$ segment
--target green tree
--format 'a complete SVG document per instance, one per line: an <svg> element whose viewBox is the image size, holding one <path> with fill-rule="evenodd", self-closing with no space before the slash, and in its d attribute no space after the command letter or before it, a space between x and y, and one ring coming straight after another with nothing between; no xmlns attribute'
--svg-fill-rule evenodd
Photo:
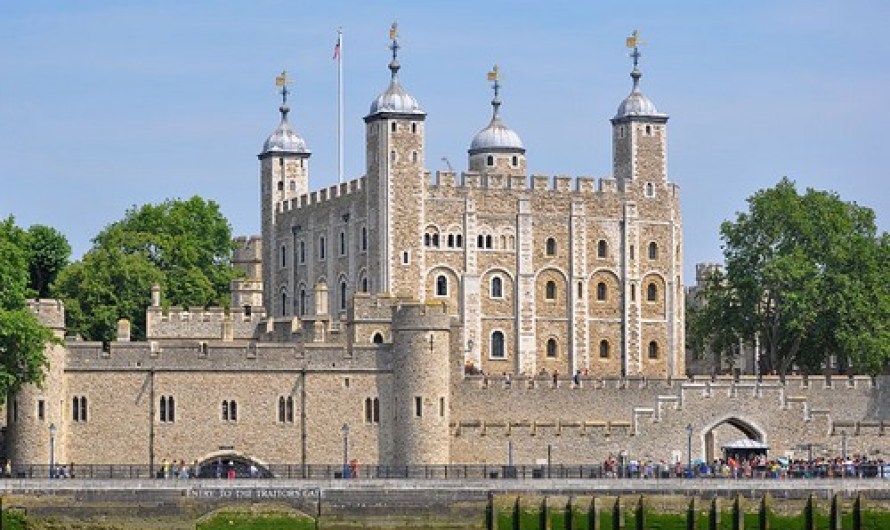
<svg viewBox="0 0 890 530"><path fill-rule="evenodd" d="M761 366L764 371L786 374L795 364L805 371L816 371L832 356L836 356L844 368L873 373L880 371L890 358L890 268L890 238L885 234L877 234L873 210L840 200L837 194L809 189L801 196L792 181L784 178L775 187L757 192L748 199L749 209L721 226L725 266L724 271L712 277L702 295L704 302L699 310L691 312L689 320L690 343L725 347L728 341L740 340L753 345L757 339L762 349Z"/></svg>
<svg viewBox="0 0 890 530"><path fill-rule="evenodd" d="M157 205L148 204L128 210L123 219L108 226L94 238L92 248L81 261L67 267L59 276L55 288L65 301L69 316L69 325L87 339L107 341L115 338L117 318L128 318L132 324L132 334L137 340L145 337L144 312L150 301L150 286L158 282L164 287L164 302L172 305L189 306L228 305L230 281L239 275L230 262L233 248L230 225L215 202L194 197L187 200L169 200Z"/></svg>
<svg viewBox="0 0 890 530"><path fill-rule="evenodd" d="M44 298L50 296L50 286L62 269L67 265L71 252L71 248L65 236L54 228L42 225L32 225L27 232L27 249L30 278L30 287L36 292L38 297Z"/></svg>
<svg viewBox="0 0 890 530"><path fill-rule="evenodd" d="M50 330L39 323L36 317L28 308L27 299L35 294L28 286L28 240L27 233L15 225L14 219L10 217L0 223L0 403L4 400L7 392L27 383L42 383L47 362L45 352L46 344L57 341Z"/></svg>

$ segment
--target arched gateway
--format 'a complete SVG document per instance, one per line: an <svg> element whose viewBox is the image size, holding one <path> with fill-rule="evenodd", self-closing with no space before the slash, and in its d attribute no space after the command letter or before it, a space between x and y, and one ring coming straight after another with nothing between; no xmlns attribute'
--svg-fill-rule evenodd
<svg viewBox="0 0 890 530"><path fill-rule="evenodd" d="M725 416L705 426L702 432L702 441L706 462L712 462L717 457L722 455L719 449L727 443L735 441L742 437L766 444L766 435L762 428L747 420L734 416Z"/></svg>
<svg viewBox="0 0 890 530"><path fill-rule="evenodd" d="M197 474L197 478L217 478L224 479L228 477L230 470L234 473L234 478L274 478L273 474L267 465L246 455L230 451L207 454L203 459L199 460ZM251 465L255 471L252 473Z"/></svg>

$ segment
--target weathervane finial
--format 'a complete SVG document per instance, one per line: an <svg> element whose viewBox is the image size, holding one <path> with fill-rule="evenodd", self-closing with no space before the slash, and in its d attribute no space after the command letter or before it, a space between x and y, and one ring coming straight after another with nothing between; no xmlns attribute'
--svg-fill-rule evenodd
<svg viewBox="0 0 890 530"><path fill-rule="evenodd" d="M639 60L642 56L639 50L639 46L646 43L639 40L639 34L638 30L634 30L630 36L626 38L626 48L632 48L632 52L628 55L633 58L633 69L630 75L633 80L633 86L634 90L638 90L639 85L639 81L642 75L639 69Z"/></svg>
<svg viewBox="0 0 890 530"><path fill-rule="evenodd" d="M280 75L276 76L275 82L276 86L280 87L280 92L282 96L282 106L287 106L287 95L289 94L288 85L290 82L288 78L286 70L283 70Z"/></svg>
<svg viewBox="0 0 890 530"><path fill-rule="evenodd" d="M397 57L400 46L398 43L398 23L394 21L389 31L389 37L392 42L389 47L392 52L392 59L389 66L394 80L400 67Z"/></svg>
<svg viewBox="0 0 890 530"><path fill-rule="evenodd" d="M487 76L487 80L493 82L492 86L494 93L494 97L491 102L493 109L493 119L497 118L499 107L501 103L499 96L500 85L499 78L499 69L498 65L494 65L491 71L488 72Z"/></svg>

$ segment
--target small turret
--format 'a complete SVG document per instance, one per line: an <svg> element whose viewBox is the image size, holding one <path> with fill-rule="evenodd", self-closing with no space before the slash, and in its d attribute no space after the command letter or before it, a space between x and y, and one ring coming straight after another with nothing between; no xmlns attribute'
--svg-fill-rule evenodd
<svg viewBox="0 0 890 530"><path fill-rule="evenodd" d="M493 173L507 175L526 175L525 149L519 135L504 124L500 117L499 111L501 106L499 72L496 64L488 74L488 79L493 82L492 117L487 127L476 134L471 143L469 150L469 170L484 173Z"/></svg>

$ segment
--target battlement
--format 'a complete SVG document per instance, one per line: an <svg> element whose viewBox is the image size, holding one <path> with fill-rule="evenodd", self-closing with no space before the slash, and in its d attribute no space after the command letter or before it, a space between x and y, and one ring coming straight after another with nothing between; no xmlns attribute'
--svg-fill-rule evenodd
<svg viewBox="0 0 890 530"><path fill-rule="evenodd" d="M31 312L35 314L40 322L44 325L52 329L60 330L65 328L65 311L64 304L61 300L51 299L32 299L27 302Z"/></svg>
<svg viewBox="0 0 890 530"><path fill-rule="evenodd" d="M258 235L240 236L233 239L235 247L233 252L232 263L261 261L262 257L262 237Z"/></svg>
<svg viewBox="0 0 890 530"><path fill-rule="evenodd" d="M204 308L196 307L185 309L174 306L166 310L157 306L152 306L146 310L146 335L149 340L193 338L203 340L222 339L231 340L253 338L256 327L266 316L264 307L243 308L239 307L228 309L217 307Z"/></svg>
<svg viewBox="0 0 890 530"><path fill-rule="evenodd" d="M426 329L450 329L451 318L448 312L447 305L443 302L420 302L404 300L392 308L392 324L394 329L415 329L419 330Z"/></svg>
<svg viewBox="0 0 890 530"><path fill-rule="evenodd" d="M364 320L389 321L392 316L392 309L398 302L398 298L385 293L372 294L361 292L354 293L353 304L350 305L348 319L351 321Z"/></svg>
<svg viewBox="0 0 890 530"><path fill-rule="evenodd" d="M554 176L534 175L530 177L517 175L485 174L473 171L464 172L459 175L454 171L437 171L431 183L433 187L442 189L471 190L479 189L486 190L530 190L534 192L551 192L593 194L597 193L610 194L618 193L618 187L616 181L609 177L600 178L585 176L572 177L568 176Z"/></svg>
<svg viewBox="0 0 890 530"><path fill-rule="evenodd" d="M299 197L278 203L276 208L277 213L281 213L321 204L343 197L359 193L364 189L366 177L360 177L360 178L341 183L319 190L310 192Z"/></svg>

